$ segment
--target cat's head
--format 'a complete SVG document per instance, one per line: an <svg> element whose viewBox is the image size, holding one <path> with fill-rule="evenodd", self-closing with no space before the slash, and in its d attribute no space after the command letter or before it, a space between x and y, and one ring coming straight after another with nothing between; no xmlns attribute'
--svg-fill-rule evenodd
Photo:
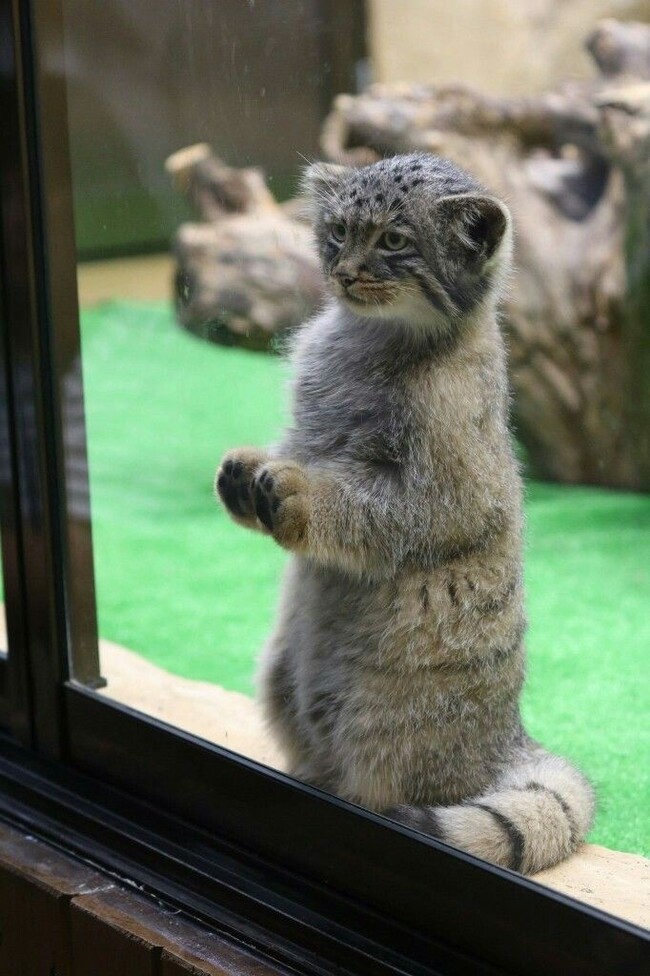
<svg viewBox="0 0 650 976"><path fill-rule="evenodd" d="M420 323L442 319L456 321L470 314L483 302L494 297L509 266L511 247L511 220L505 204L486 193L476 180L447 160L423 152L389 158L359 169L330 164L316 163L306 171L305 184L312 202L313 220L324 272L334 294L360 315L398 319Z"/></svg>

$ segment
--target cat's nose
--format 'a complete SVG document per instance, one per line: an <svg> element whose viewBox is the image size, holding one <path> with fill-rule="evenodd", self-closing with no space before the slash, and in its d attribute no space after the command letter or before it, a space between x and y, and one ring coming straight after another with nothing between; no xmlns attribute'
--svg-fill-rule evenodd
<svg viewBox="0 0 650 976"><path fill-rule="evenodd" d="M335 276L338 281L346 288L350 287L357 279L357 275L352 273L348 270L343 269L335 271Z"/></svg>

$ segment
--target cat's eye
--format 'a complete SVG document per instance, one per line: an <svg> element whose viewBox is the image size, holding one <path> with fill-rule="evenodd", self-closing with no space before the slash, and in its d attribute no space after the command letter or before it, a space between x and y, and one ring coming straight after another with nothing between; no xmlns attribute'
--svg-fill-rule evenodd
<svg viewBox="0 0 650 976"><path fill-rule="evenodd" d="M390 251L397 251L402 250L408 245L408 240L406 236L396 231L390 231L390 230L383 233L378 241L379 248L380 247Z"/></svg>
<svg viewBox="0 0 650 976"><path fill-rule="evenodd" d="M347 230L345 224L340 222L333 224L330 228L330 232L333 239L339 243L345 240Z"/></svg>

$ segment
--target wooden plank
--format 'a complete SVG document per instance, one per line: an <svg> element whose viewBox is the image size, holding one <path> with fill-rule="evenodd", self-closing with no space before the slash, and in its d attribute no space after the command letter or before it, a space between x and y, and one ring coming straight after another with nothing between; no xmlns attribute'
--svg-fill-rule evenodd
<svg viewBox="0 0 650 976"><path fill-rule="evenodd" d="M49 847L0 823L0 975L10 976L71 976L69 909L71 899L75 894L108 887L110 883L94 871Z"/></svg>
<svg viewBox="0 0 650 976"><path fill-rule="evenodd" d="M0 973L4 976L47 976L54 973L58 976L71 976L69 939L68 934L68 913L69 899L60 897L55 893L34 885L12 872L0 866Z"/></svg>
<svg viewBox="0 0 650 976"><path fill-rule="evenodd" d="M269 962L254 956L248 952L226 941L215 934L207 932L201 935L198 930L192 939L164 949L162 955L162 976L283 976L287 971Z"/></svg>
<svg viewBox="0 0 650 976"><path fill-rule="evenodd" d="M0 865L46 887L50 887L61 893L71 896L110 889L115 886L107 877L80 861L33 837L25 835L0 821Z"/></svg>
<svg viewBox="0 0 650 976"><path fill-rule="evenodd" d="M0 823L0 976L138 976L282 976L282 970L193 921L146 898L118 886L86 865Z"/></svg>
<svg viewBox="0 0 650 976"><path fill-rule="evenodd" d="M127 892L115 890L122 909L114 909L103 900L103 893L79 897L72 902L70 919L71 925L72 969L73 976L102 976L112 974L127 976L158 976L159 970L157 965L160 954L159 946L149 938L149 933L138 924L137 918L132 917L132 897Z"/></svg>
<svg viewBox="0 0 650 976"><path fill-rule="evenodd" d="M74 899L73 906L73 936L74 976L97 976L97 969L77 968L77 930L80 937L93 939L87 919L91 918L96 926L105 926L113 931L115 951L128 952L123 943L128 940L129 964L151 967L128 969L115 967L113 971L127 976L154 973L158 976L162 972L166 976L179 973L206 976L282 976L282 970L257 958L249 952L178 913L159 905L151 899L118 888ZM84 965L88 967L92 961L92 941L84 957ZM96 935L102 941L103 951L109 952L108 935ZM83 913L84 925L83 930L79 929L78 913Z"/></svg>
<svg viewBox="0 0 650 976"><path fill-rule="evenodd" d="M213 964L204 960L197 960L194 962L182 959L175 955L172 955L165 949L162 954L161 965L161 976L229 976L234 971L226 969L219 963Z"/></svg>
<svg viewBox="0 0 650 976"><path fill-rule="evenodd" d="M205 971L197 970L195 966L169 958L165 952L163 952L162 961L161 976L204 976Z"/></svg>

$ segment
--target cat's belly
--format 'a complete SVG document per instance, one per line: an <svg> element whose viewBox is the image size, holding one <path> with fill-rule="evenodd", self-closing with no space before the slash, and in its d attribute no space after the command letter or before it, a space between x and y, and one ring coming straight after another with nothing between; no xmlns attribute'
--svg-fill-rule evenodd
<svg viewBox="0 0 650 976"><path fill-rule="evenodd" d="M493 667L521 646L525 625L520 569L519 564L484 553L425 571L404 571L389 580L359 580L350 575L319 567L298 557L291 560L285 576L278 629L290 637L298 658L311 668L329 670L346 664L346 670L364 666L394 674L436 670L451 677L467 668Z"/></svg>
<svg viewBox="0 0 650 976"><path fill-rule="evenodd" d="M450 802L484 788L518 728L517 702L523 676L521 598L505 578L480 585L464 570L457 580L449 566L429 573L404 574L394 580L373 583L363 582L295 560L289 569L278 627L267 651L268 660L280 659L288 675L286 708L292 715L295 734L304 751L301 774L345 797L378 809L396 802Z"/></svg>

